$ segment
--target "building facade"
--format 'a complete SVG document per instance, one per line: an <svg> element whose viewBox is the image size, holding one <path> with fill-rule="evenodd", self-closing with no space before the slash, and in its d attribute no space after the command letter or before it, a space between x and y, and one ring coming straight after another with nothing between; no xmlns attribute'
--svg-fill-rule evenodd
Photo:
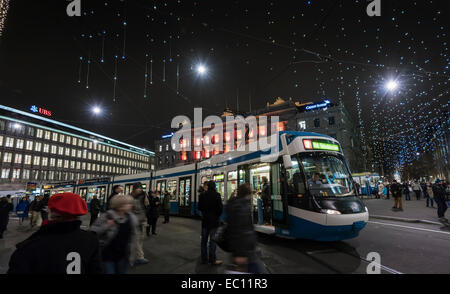
<svg viewBox="0 0 450 294"><path fill-rule="evenodd" d="M226 118L230 116L236 116L236 113L228 109L223 113L222 118L224 132L223 137L223 151L205 148L201 151L174 151L171 141L173 133L164 135L162 139L155 142L155 150L158 169L170 168L176 166L192 163L206 159L216 154L228 152L233 143L236 149L236 141L240 140L243 135L247 143L251 140L256 140L262 137L269 136L272 127L278 128L279 131L290 130L312 132L328 135L335 138L341 143L343 151L349 163L352 172L364 172L367 167L363 152L357 127L343 105L333 104L327 100L315 103L310 102L302 104L291 100L284 100L279 98L272 104L267 103L267 107L246 113L238 113L244 117L253 116L258 119L263 116L267 117L268 122L267 125L258 125L256 133L253 134L247 129L245 134L234 133L234 141L227 132L226 127L227 122ZM210 129L206 128L201 129L202 138L195 138L195 129L192 129L192 138L190 142L179 142L184 146L188 147L210 142L214 143L215 139L207 136ZM279 117L278 126L271 126L275 123L270 120L274 116Z"/></svg>
<svg viewBox="0 0 450 294"><path fill-rule="evenodd" d="M7 191L21 190L25 188L27 182L36 182L38 187L44 183L66 181L74 181L95 178L107 177L144 172L155 168L154 153L150 151L70 125L63 123L35 114L0 105L0 190ZM31 111L36 112L37 108L31 108ZM50 114L43 111L39 111L39 113Z"/></svg>

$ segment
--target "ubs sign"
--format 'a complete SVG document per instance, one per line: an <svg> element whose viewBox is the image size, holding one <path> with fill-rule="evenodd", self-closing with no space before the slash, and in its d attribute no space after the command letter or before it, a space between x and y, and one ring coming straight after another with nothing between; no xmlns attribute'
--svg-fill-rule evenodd
<svg viewBox="0 0 450 294"><path fill-rule="evenodd" d="M52 112L46 109L41 108L34 105L30 107L30 111L35 113L39 113L46 116L52 116Z"/></svg>

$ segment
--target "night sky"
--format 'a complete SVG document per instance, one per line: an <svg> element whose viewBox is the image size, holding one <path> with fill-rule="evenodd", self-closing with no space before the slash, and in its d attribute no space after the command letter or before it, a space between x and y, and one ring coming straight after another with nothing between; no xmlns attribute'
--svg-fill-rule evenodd
<svg viewBox="0 0 450 294"><path fill-rule="evenodd" d="M427 136L440 131L436 120L448 110L448 88L450 58L448 54L448 16L445 9L447 1L382 1L382 17L369 17L366 13L367 1L210 1L149 1L139 0L92 1L82 0L83 16L70 18L66 14L67 1L49 0L45 1L11 0L4 36L0 40L0 95L2 104L26 110L33 104L52 110L56 120L63 121L141 146L154 149L153 141L169 131L172 117L182 114L192 117L194 106L203 107L205 114L221 114L226 105L235 109L238 92L240 111L248 111L250 94L253 109L264 107L267 101L272 102L278 97L305 102L327 99L344 103L361 129L362 140L372 148L376 156L390 149L392 165L409 163L417 153L435 148ZM398 79L400 90L388 94L383 86L388 79ZM200 78L193 70L198 63L206 64L209 76ZM108 111L96 119L89 110L94 105L99 105ZM177 95L177 66L180 74ZM114 98L114 76L117 80ZM385 138L392 139L380 144Z"/></svg>

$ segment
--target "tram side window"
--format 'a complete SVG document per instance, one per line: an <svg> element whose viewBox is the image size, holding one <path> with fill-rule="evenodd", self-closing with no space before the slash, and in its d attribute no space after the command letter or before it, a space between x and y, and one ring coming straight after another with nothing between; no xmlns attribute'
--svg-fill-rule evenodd
<svg viewBox="0 0 450 294"><path fill-rule="evenodd" d="M170 200L176 200L177 184L177 180L171 180L167 182L167 190L170 194Z"/></svg>
<svg viewBox="0 0 450 294"><path fill-rule="evenodd" d="M299 167L298 162L296 158L291 158L292 164L292 168L287 169L286 172L288 191L289 194L300 194L304 195L306 191L305 188L304 177L302 172Z"/></svg>

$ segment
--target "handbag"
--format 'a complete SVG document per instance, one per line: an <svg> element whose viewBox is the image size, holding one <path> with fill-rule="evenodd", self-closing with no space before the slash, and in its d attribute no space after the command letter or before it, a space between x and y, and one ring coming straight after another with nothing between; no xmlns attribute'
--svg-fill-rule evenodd
<svg viewBox="0 0 450 294"><path fill-rule="evenodd" d="M228 241L227 238L227 224L222 224L217 230L214 236L213 235L213 240L220 248L226 252L231 252L231 250L229 247Z"/></svg>

